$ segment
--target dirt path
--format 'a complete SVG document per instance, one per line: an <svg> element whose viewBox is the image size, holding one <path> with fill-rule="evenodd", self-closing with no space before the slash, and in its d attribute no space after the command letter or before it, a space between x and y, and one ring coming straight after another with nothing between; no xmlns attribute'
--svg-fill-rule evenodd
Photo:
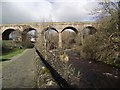
<svg viewBox="0 0 120 90"><path fill-rule="evenodd" d="M67 54L68 54L70 59L69 63L73 64L74 67L81 72L81 77L79 85L80 88L120 88L120 70L118 69L116 69L107 65L99 63L93 62L86 60L80 59L78 55L71 51L68 51Z"/></svg>
<svg viewBox="0 0 120 90"><path fill-rule="evenodd" d="M36 84L35 78L36 76L36 69L34 60L35 56L35 52L34 49L28 49L26 50L20 55L13 57L11 60L2 62L2 85L3 83L2 87L5 88L31 88L35 86Z"/></svg>

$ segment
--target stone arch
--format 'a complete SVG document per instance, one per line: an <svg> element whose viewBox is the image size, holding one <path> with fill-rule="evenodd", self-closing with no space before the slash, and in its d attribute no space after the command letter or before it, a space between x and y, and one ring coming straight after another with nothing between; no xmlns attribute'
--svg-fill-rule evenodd
<svg viewBox="0 0 120 90"><path fill-rule="evenodd" d="M58 34L58 30L56 28L52 27L49 27L45 28L42 32L42 34L47 31L49 30L53 30L57 32Z"/></svg>
<svg viewBox="0 0 120 90"><path fill-rule="evenodd" d="M31 27L27 27L23 30L22 35L22 45L25 47L29 48L34 47L34 44L32 44L36 42L36 38L39 36L37 35L38 33L36 29ZM31 34L29 33L30 31L36 31L34 33L32 32ZM33 36L33 34L34 34L34 35Z"/></svg>
<svg viewBox="0 0 120 90"><path fill-rule="evenodd" d="M37 35L38 33L36 29L31 27L27 27L29 28L24 29L22 33L23 35L24 37L24 35L27 36L27 34L31 31L35 31L35 32L34 38L37 38Z"/></svg>
<svg viewBox="0 0 120 90"><path fill-rule="evenodd" d="M78 34L78 30L74 27L70 26L66 27L61 31L61 33L65 31L67 29L71 29L72 30L77 34Z"/></svg>
<svg viewBox="0 0 120 90"><path fill-rule="evenodd" d="M33 30L37 31L35 28L29 27L25 29L24 28L23 33L26 33Z"/></svg>
<svg viewBox="0 0 120 90"><path fill-rule="evenodd" d="M46 28L40 33L43 34L46 48L46 50L51 50L57 48L58 44L58 33L59 33L57 29L53 27L48 27Z"/></svg>
<svg viewBox="0 0 120 90"><path fill-rule="evenodd" d="M61 40L62 44L62 48L67 49L73 48L75 46L76 42L76 36L78 35L78 31L75 27L69 26L67 27L66 27L61 31L61 35L62 41ZM72 31L64 32L67 30L69 30L68 29L73 31L71 32Z"/></svg>
<svg viewBox="0 0 120 90"><path fill-rule="evenodd" d="M95 27L91 26L85 26L87 27L83 28L83 32L84 30L90 35L92 35L96 33L97 31L97 29Z"/></svg>
<svg viewBox="0 0 120 90"><path fill-rule="evenodd" d="M2 40L9 40L10 39L9 36L11 32L12 34L12 32L17 30L10 28L8 29L6 29L2 34Z"/></svg>
<svg viewBox="0 0 120 90"><path fill-rule="evenodd" d="M81 37L81 41L83 45L83 40L89 36L90 35L92 35L96 33L97 31L97 29L95 27L91 26L88 26L84 27L80 33Z"/></svg>

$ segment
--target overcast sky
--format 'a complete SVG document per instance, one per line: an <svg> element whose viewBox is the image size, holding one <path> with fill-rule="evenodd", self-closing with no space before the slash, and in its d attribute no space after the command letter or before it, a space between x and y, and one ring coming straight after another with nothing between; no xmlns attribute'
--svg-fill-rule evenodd
<svg viewBox="0 0 120 90"><path fill-rule="evenodd" d="M96 8L97 6L98 8L98 2L95 0L2 0L0 3L0 19L3 18L0 21L0 23L6 24L11 23L20 23L37 22L46 22L50 21L57 22L64 22L87 21L94 21L93 16L90 15L90 12Z"/></svg>

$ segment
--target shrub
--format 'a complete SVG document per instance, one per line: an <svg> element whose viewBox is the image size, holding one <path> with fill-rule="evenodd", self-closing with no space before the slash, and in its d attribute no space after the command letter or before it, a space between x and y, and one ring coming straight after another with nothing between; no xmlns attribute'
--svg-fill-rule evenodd
<svg viewBox="0 0 120 90"><path fill-rule="evenodd" d="M82 47L81 54L82 57L87 58L93 60L101 61L105 63L110 64L117 66L119 66L120 62L119 57L120 59L119 44L120 42L118 41L119 42L114 42L110 39L111 38L107 36L106 33L100 32L96 33L95 35L91 36L90 36L84 40L84 43Z"/></svg>

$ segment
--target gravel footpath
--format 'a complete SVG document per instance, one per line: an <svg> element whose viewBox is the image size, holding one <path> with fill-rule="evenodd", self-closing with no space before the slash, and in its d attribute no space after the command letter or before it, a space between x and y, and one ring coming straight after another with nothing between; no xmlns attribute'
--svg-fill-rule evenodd
<svg viewBox="0 0 120 90"><path fill-rule="evenodd" d="M36 73L37 68L36 70L36 68L34 59L36 55L35 52L35 50L33 49L28 49L23 52L23 53L16 56L12 58L10 59L12 60L1 62L2 64L2 88L35 88L36 86L36 79L35 81Z"/></svg>

